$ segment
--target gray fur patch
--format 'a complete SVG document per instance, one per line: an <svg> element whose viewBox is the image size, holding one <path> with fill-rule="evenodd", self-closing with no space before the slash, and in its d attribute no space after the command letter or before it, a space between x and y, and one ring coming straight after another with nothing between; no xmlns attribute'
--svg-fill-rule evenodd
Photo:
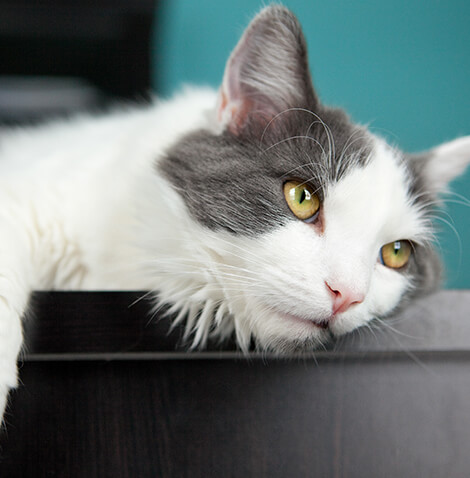
<svg viewBox="0 0 470 478"><path fill-rule="evenodd" d="M237 137L227 132L217 135L204 131L195 132L180 141L159 161L158 168L181 195L194 218L203 225L214 230L223 229L235 234L253 235L263 233L290 220L297 220L287 206L282 190L283 183L289 179L298 179L311 185L317 192L320 198L324 198L327 183L339 180L350 168L361 167L368 160L371 148L368 132L350 122L345 114L339 110L323 108L320 114L314 114L307 110L293 109L282 113L267 126L263 134L258 138Z"/></svg>
<svg viewBox="0 0 470 478"><path fill-rule="evenodd" d="M431 244L415 244L413 248L413 254L409 263L404 272L412 281L412 287L403 295L402 302L405 303L410 299L433 292L438 289L441 284L442 278L442 265L439 258Z"/></svg>
<svg viewBox="0 0 470 478"><path fill-rule="evenodd" d="M440 287L442 280L442 263L432 244L426 244L422 245L416 244L414 250L411 262L406 272L413 280L413 288L405 295L405 299L433 292ZM409 174L410 180L408 186L408 195L413 205L422 210L424 214L430 216L435 215L438 204L438 199L436 195L430 191L421 170L423 161L427 155L426 153L411 155L409 154L404 156L404 162Z"/></svg>
<svg viewBox="0 0 470 478"><path fill-rule="evenodd" d="M424 163L430 156L431 153L427 152L415 154L408 154L404 156L404 161L411 178L411 181L409 185L409 194L412 199L414 204L429 210L434 210L438 203L438 198L436 193L431 191L422 172Z"/></svg>

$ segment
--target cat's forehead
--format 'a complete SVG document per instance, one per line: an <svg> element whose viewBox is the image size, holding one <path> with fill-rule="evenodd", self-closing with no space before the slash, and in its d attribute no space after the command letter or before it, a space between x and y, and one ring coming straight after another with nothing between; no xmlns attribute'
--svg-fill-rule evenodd
<svg viewBox="0 0 470 478"><path fill-rule="evenodd" d="M365 165L369 159L374 142L373 136L366 129L351 122L343 110L324 107L317 112L301 108L294 108L277 115L272 121L268 123L259 142L263 153L268 153L264 160L268 167L276 168L276 172L285 176L302 176L314 183L316 180L318 189L324 189L328 182L337 181L352 170Z"/></svg>
<svg viewBox="0 0 470 478"><path fill-rule="evenodd" d="M382 140L375 139L366 163L360 167L353 168L338 181L329 184L325 196L324 204L326 219L330 225L341 230L358 231L359 236L367 235L385 243L400 239L406 239L420 241L424 238L425 222L421 209L417 207L410 192L411 178L405 163L399 153L386 145Z"/></svg>

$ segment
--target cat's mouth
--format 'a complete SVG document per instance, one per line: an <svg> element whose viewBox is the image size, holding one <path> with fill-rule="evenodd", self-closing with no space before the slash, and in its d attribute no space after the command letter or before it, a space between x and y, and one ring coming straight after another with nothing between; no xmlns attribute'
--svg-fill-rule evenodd
<svg viewBox="0 0 470 478"><path fill-rule="evenodd" d="M309 319L293 314L288 313L278 312L278 313L282 318L295 323L300 324L313 328L326 330L329 329L331 321L328 319L317 320Z"/></svg>

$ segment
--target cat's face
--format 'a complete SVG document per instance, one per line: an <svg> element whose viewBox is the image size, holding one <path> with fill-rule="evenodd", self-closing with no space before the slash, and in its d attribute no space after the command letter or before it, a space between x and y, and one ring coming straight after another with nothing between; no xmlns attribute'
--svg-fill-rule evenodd
<svg viewBox="0 0 470 478"><path fill-rule="evenodd" d="M312 348L332 335L340 335L391 313L407 298L436 287L440 277L440 266L432 247L431 207L439 191L467 164L469 139L435 150L426 157L411 158L395 150L363 128L353 124L342 112L321 105L312 88L307 65L305 45L299 26L292 14L280 7L271 7L262 11L251 24L228 62L217 111L221 132L206 130L195 133L176 144L159 165L160 170L175 187L195 223L195 233L207 254L206 275L212 284L205 293L222 336L234 329L241 347L246 349L253 336L263 348L279 351ZM199 341L214 327L203 304L191 319L192 324L208 330L199 333ZM437 174L442 162L442 151L458 158Z"/></svg>
<svg viewBox="0 0 470 478"><path fill-rule="evenodd" d="M257 279L247 283L246 295L251 313L251 326L265 347L286 350L309 347L324 341L330 333L337 335L345 333L365 324L375 317L384 317L394 310L407 294L415 293L423 284L423 275L434 285L439 281L439 265L427 244L429 230L426 219L410 199L406 170L398 165L394 153L379 144L370 152L369 163L362 167L354 167L337 182L330 182L325 185L316 221L309 223L295 217L278 227L243 246L252 253L245 260L242 267L250 270L249 276ZM420 259L427 262L427 271L419 267ZM406 248L411 246L410 257Z"/></svg>
<svg viewBox="0 0 470 478"><path fill-rule="evenodd" d="M248 343L252 334L264 348L287 351L319 345L331 334L338 335L365 324L374 318L387 316L405 297L435 286L439 280L439 264L429 244L431 231L426 200L415 191L413 176L404 157L363 129L350 124L344 115L324 109L322 118L337 121L328 130L307 110L286 112L282 115L291 118L283 123L285 129L266 130L262 141L240 140L229 134L217 135L207 132L199 132L186 138L172 149L160 167L178 188L192 217L200 224L199 241L209 250L211 272L217 285L211 300L220 300L220 288L235 320L240 342Z"/></svg>

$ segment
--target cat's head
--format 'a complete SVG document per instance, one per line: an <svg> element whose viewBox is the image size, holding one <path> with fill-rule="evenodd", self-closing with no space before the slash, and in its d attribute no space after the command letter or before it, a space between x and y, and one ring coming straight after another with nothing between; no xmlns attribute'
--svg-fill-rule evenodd
<svg viewBox="0 0 470 478"><path fill-rule="evenodd" d="M362 127L355 124L340 110L327 107L320 103L311 83L305 42L299 23L292 13L280 6L272 6L261 11L250 24L228 61L216 108L219 131L205 129L191 134L172 148L158 166L181 197L194 224L192 239L205 254L187 266L189 275L194 276L190 303L184 305L196 342L202 343L210 331L224 335L235 331L240 346L246 349L252 337L263 347L277 351L312 348L331 335L340 335L391 313L408 299L434 289L440 282L440 263L432 247L433 233L431 220L436 202L451 180L463 172L470 159L470 138L462 138L419 155L406 155Z"/></svg>

